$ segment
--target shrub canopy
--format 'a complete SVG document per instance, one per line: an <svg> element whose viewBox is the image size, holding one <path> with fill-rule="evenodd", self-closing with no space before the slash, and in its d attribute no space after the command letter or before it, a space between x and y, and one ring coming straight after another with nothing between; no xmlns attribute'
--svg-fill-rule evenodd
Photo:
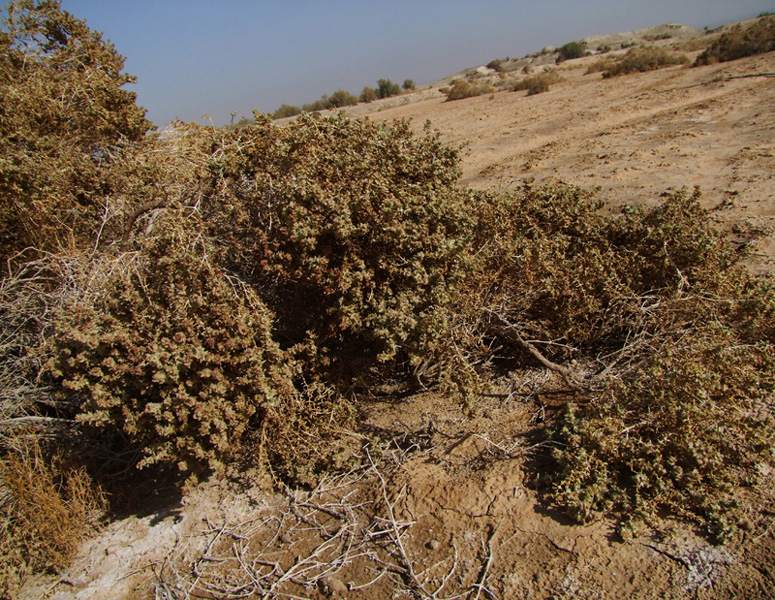
<svg viewBox="0 0 775 600"><path fill-rule="evenodd" d="M135 102L135 94L122 88L135 79L121 72L125 61L101 35L90 30L84 22L61 10L59 2L20 0L7 4L0 34L0 206L0 261L29 246L44 250L57 250L89 237L98 227L104 212L104 198L120 184L115 177L116 166L132 144L143 138L151 125Z"/></svg>

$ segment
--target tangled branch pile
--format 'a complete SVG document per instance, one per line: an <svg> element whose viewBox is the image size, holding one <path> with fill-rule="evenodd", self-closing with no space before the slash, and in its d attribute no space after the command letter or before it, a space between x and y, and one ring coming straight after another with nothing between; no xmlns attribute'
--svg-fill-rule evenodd
<svg viewBox="0 0 775 600"><path fill-rule="evenodd" d="M123 470L173 465L192 477L240 459L264 461L278 477L309 483L324 473L360 461L356 411L359 394L387 383L438 384L459 391L473 405L496 359L514 367L539 361L572 381L578 402L548 432L557 450L547 479L552 500L583 521L601 512L648 517L663 509L723 528L735 486L751 483L772 457L775 318L775 293L736 265L739 257L713 228L694 194L674 193L655 209L630 208L617 216L601 216L595 194L565 184L531 185L509 195L478 192L458 187L458 156L428 129L416 136L405 122L386 124L306 116L283 128L257 114L255 124L226 130L178 123L160 135L152 134L121 73L122 57L54 2L11 2L0 40L5 49L0 67L3 120L0 215L2 356L0 434L4 446L2 502L8 513L0 539L8 556L23 555L33 536L18 537L30 488L9 485L8 475L34 463L17 459L23 436L45 433L41 452L52 454L86 441L92 449L115 448ZM73 88L73 105L52 102L63 85ZM67 500L67 483L50 484ZM95 505L95 496L83 493L83 507ZM57 565L58 549L42 562ZM83 119L75 133L68 124Z"/></svg>

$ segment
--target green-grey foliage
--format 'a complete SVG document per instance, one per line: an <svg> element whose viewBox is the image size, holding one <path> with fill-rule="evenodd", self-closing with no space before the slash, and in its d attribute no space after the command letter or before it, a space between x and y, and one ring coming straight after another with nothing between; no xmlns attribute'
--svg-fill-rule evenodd
<svg viewBox="0 0 775 600"><path fill-rule="evenodd" d="M573 41L565 44L557 50L558 54L557 63L586 56L587 53L586 48L586 42L582 41Z"/></svg>
<svg viewBox="0 0 775 600"><path fill-rule="evenodd" d="M379 79L378 81L377 94L380 99L389 97L397 95L401 93L401 90L398 84L393 82L389 79Z"/></svg>
<svg viewBox="0 0 775 600"><path fill-rule="evenodd" d="M201 203L208 222L214 224L211 236L224 244L223 263L254 287L277 314L276 331L286 346L314 340L319 360L351 375L382 362L421 359L436 335L436 309L447 303L461 274L469 219L465 193L454 185L458 176L457 154L429 132L415 138L407 123L379 124L342 118L322 119L304 117L281 129L265 126L235 132L233 140L224 136L212 190Z"/></svg>
<svg viewBox="0 0 775 600"><path fill-rule="evenodd" d="M272 119L279 119L291 117L296 115L301 114L302 110L300 107L286 104L282 104L272 115Z"/></svg>
<svg viewBox="0 0 775 600"><path fill-rule="evenodd" d="M289 362L272 338L272 316L252 290L230 280L211 260L207 246L175 226L147 243L136 263L114 266L110 275L100 278L100 290L87 296L87 300L67 305L56 327L55 355L50 364L50 374L68 391L63 397L79 403L79 421L92 427L119 432L144 455L138 466L164 462L176 464L182 471L195 473L207 468L221 468L224 461L236 457L242 435L251 424L259 423L272 406L291 394Z"/></svg>

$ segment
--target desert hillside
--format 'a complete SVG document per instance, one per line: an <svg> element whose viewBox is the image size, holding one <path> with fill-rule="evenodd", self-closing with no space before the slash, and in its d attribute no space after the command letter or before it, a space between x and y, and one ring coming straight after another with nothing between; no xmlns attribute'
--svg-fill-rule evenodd
<svg viewBox="0 0 775 600"><path fill-rule="evenodd" d="M692 291L689 281L703 264L681 272L665 249L665 269L678 280L669 299L647 289L622 310L622 322L636 312L644 323L664 306L676 330L650 330L618 349L576 351L566 339L524 339L503 314L468 356L488 355L488 386L476 387L476 402L464 401L451 387L439 388L417 367L409 383L396 376L364 390L356 379L347 391L359 400L350 413L331 410L318 438L304 430L305 421L289 412L290 427L299 427L310 447L324 447L338 468L313 480L291 479L243 460L184 490L160 476L145 506L134 497L125 510L84 541L69 567L29 578L17 598L54 600L238 598L457 599L722 599L775 597L775 471L771 448L757 447L756 482L745 473L724 488L726 504L720 508L677 491L655 509L631 517L595 506L586 518L572 519L549 495L541 475L568 439L549 433L571 402L583 408L592 403L592 384L631 360L636 372L635 350L641 345L679 355L698 338L710 340L687 369L701 378L704 357L733 357L706 320L725 319L727 296ZM478 65L408 94L344 109L344 115L378 124L410 119L409 130L422 137L426 121L444 144L460 149L460 186L473 189L470 198L539 189L549 204L555 196L578 204L583 218L618 217L627 204L639 207L631 227L614 240L641 233L651 242L652 210L669 198L684 207L696 186L711 226L732 249L707 256L725 266L737 252L758 283L775 273L775 51L695 68L687 64L607 78L591 67L604 58L613 60L640 42L693 60L721 33L670 25L586 39L590 55L557 63L555 48L506 62L502 72ZM204 198L198 158L212 140L194 128L175 130L172 144L194 139L166 192ZM151 211L169 209L162 201L137 207L127 229L116 234L116 246L137 243L152 227ZM762 350L761 360L741 357L741 371L725 371L707 385L758 387L757 369L772 358ZM542 94L510 90L515 83L546 71L558 76ZM444 92L456 79L489 86L482 95L450 101ZM603 431L596 442L634 439L648 418ZM771 420L772 402L752 393L750 402L728 409L743 420L749 409ZM251 191L246 179L228 172L219 184L238 200ZM246 443L260 457L274 430L261 426ZM236 211L212 218L213 227L249 219ZM555 230L545 234L547 254L566 243ZM606 282L606 267L583 264L582 272ZM225 172L253 150L246 143L223 168ZM696 231L682 234L721 244L698 223ZM461 319L452 347L476 326ZM492 290L509 274L507 265L490 274ZM742 276L718 288L757 287ZM319 143L313 121L303 132L309 145ZM221 273L203 260L202 282ZM703 424L724 442L725 424ZM734 504L732 523L713 518ZM249 322L267 338L271 328L262 321ZM556 265L548 265L535 279L551 279ZM219 295L241 288L234 277ZM260 360L281 372L268 351ZM574 186L596 191L597 204ZM347 419L355 419L359 427L341 432ZM320 179L338 185L334 169ZM554 332L543 321L530 332ZM584 494L570 482L567 497ZM605 220L589 236L604 236ZM76 327L90 332L88 315ZM447 169L428 159L427 168ZM460 212L479 210L469 203Z"/></svg>

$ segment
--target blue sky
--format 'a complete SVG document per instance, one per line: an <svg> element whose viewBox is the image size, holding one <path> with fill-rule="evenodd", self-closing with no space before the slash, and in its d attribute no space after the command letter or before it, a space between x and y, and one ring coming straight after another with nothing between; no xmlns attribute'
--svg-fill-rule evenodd
<svg viewBox="0 0 775 600"><path fill-rule="evenodd" d="M132 88L153 122L162 127L174 118L200 122L206 114L218 125L229 123L231 111L250 117L254 108L270 113L283 103L300 105L342 88L359 95L364 86L375 86L378 78L389 78L400 84L409 77L419 85L436 81L454 72L507 56L519 57L548 45L558 45L590 35L612 33L666 23L705 27L755 16L765 11L775 11L774 0L309 0L62 0L62 7L104 34L126 58L125 70L139 79Z"/></svg>

